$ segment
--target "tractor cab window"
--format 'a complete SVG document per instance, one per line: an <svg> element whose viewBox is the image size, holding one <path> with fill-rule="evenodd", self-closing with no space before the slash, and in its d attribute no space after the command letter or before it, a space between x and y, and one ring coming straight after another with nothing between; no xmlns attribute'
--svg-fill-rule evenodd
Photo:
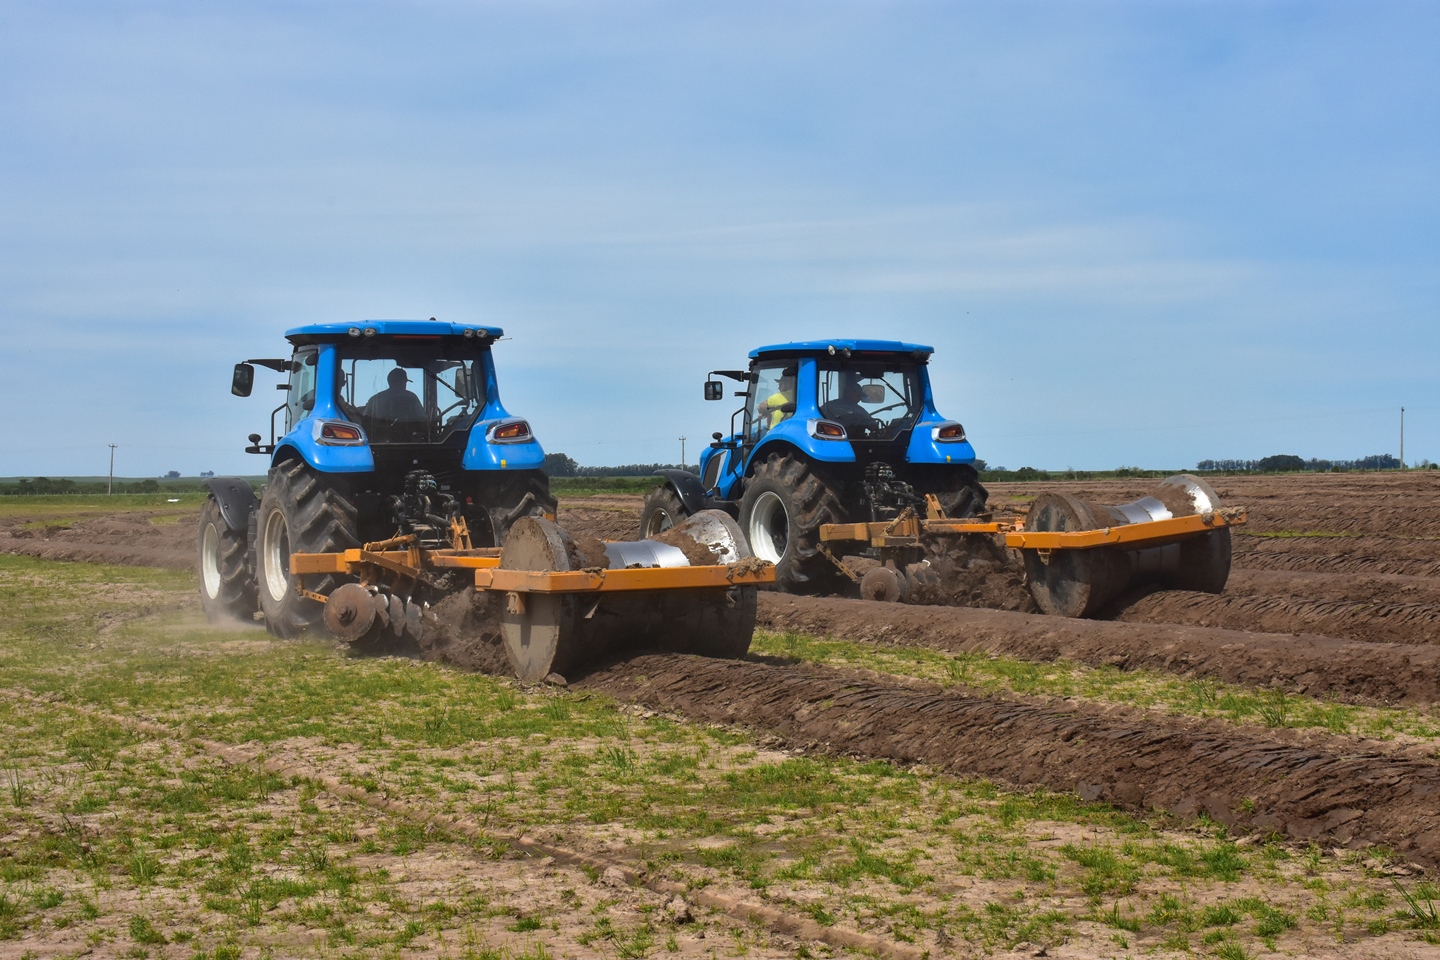
<svg viewBox="0 0 1440 960"><path fill-rule="evenodd" d="M438 442L457 430L469 428L487 402L483 364L473 349L453 348L453 356L443 355L451 350L439 345L431 349L364 344L341 352L336 404L345 417L362 425L373 443Z"/></svg>
<svg viewBox="0 0 1440 960"><path fill-rule="evenodd" d="M892 439L913 425L922 408L921 381L914 363L823 362L819 373L818 396L820 411L823 416L841 424L853 439Z"/></svg>
<svg viewBox="0 0 1440 960"><path fill-rule="evenodd" d="M312 349L296 352L293 358L286 401L286 418L287 432L303 419L308 416L314 407L315 399L317 353Z"/></svg>
<svg viewBox="0 0 1440 960"><path fill-rule="evenodd" d="M749 442L756 442L770 430L795 413L797 364L793 361L787 363L763 364L754 368L752 372L756 378L747 397L746 436Z"/></svg>

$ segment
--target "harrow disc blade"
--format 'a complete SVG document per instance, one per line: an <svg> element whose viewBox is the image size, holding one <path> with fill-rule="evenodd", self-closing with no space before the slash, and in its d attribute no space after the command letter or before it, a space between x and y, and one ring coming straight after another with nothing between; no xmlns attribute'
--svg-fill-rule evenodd
<svg viewBox="0 0 1440 960"><path fill-rule="evenodd" d="M334 636L344 641L352 643L364 638L377 621L377 612L375 598L366 588L357 583L347 583L340 586L330 594L324 608L323 617L326 626Z"/></svg>
<svg viewBox="0 0 1440 960"><path fill-rule="evenodd" d="M651 648L726 657L741 657L748 651L756 615L755 586L720 588L665 588L666 574L657 569L657 588L634 591L512 594L506 599L501 616L501 632L512 668L521 680L537 681L553 673L564 675L575 668L614 653ZM694 558L708 563L745 560L750 555L737 525L728 515L706 511L663 533L663 541L615 542L577 541L558 525L543 518L522 518L512 527L500 556L501 569L554 572L634 566L677 568L690 566Z"/></svg>

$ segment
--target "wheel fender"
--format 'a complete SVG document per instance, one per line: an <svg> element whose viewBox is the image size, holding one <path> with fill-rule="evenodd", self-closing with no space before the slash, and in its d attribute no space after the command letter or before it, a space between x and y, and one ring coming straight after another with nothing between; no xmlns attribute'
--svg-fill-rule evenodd
<svg viewBox="0 0 1440 960"><path fill-rule="evenodd" d="M230 530L244 534L248 529L251 515L258 509L259 501L247 481L239 478L225 477L207 478L206 484L216 501L226 525Z"/></svg>
<svg viewBox="0 0 1440 960"><path fill-rule="evenodd" d="M655 475L665 478L667 484L674 489L686 510L692 515L706 509L706 496L703 483L700 477L688 471L671 469L657 471Z"/></svg>

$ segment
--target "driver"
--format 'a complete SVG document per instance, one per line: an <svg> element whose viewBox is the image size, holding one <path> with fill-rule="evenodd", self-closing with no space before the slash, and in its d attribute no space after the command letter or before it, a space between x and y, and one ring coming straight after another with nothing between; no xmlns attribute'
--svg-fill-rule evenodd
<svg viewBox="0 0 1440 960"><path fill-rule="evenodd" d="M765 423L765 429L772 429L793 414L795 409L795 391L797 376L797 367L791 366L783 369L778 380L777 391L760 404L757 411L761 421Z"/></svg>
<svg viewBox="0 0 1440 960"><path fill-rule="evenodd" d="M408 376L403 368L397 366L387 376L389 387L373 395L366 404L362 412L364 416L381 421L419 421L425 418L423 405L417 396L406 388Z"/></svg>
<svg viewBox="0 0 1440 960"><path fill-rule="evenodd" d="M863 386L857 378L848 378L844 385L841 397L823 404L820 409L824 417L839 423L849 429L862 429L873 432L878 426L878 422L861 404L863 393Z"/></svg>

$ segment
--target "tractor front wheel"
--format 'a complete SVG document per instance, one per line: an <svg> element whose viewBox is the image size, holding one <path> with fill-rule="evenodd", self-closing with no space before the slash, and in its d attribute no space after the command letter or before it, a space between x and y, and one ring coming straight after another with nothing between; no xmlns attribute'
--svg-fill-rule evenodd
<svg viewBox="0 0 1440 960"><path fill-rule="evenodd" d="M819 530L823 524L843 522L843 511L839 496L803 459L776 453L758 466L752 479L746 485L739 512L741 527L755 556L776 565L776 588L789 592L822 592L833 586L839 578L838 568L819 548Z"/></svg>
<svg viewBox="0 0 1440 960"><path fill-rule="evenodd" d="M256 560L259 602L269 632L280 638L294 638L309 630L322 630L323 605L299 592L301 578L290 574L291 553L330 553L358 547L355 507L351 501L303 461L290 461L272 468L258 511ZM314 574L304 577L304 585L309 591L326 595L346 579L335 574Z"/></svg>
<svg viewBox="0 0 1440 960"><path fill-rule="evenodd" d="M198 542L198 566L200 577L202 608L211 623L221 623L234 620L250 622L258 608L256 584L246 568L247 537L244 531L234 531L229 528L214 497L210 495L201 509Z"/></svg>
<svg viewBox="0 0 1440 960"><path fill-rule="evenodd" d="M647 497L642 508L640 527L640 538L645 539L651 538L677 525L690 515L684 506L677 492L667 484L655 488Z"/></svg>

